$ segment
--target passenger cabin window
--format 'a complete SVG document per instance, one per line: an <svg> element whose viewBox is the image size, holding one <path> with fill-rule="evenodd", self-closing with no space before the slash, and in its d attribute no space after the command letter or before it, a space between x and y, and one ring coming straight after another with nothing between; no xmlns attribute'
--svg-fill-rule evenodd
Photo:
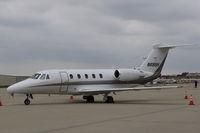
<svg viewBox="0 0 200 133"><path fill-rule="evenodd" d="M85 73L85 78L88 79L89 78L87 73L86 75Z"/></svg>
<svg viewBox="0 0 200 133"><path fill-rule="evenodd" d="M73 75L71 73L70 75L70 79L73 79Z"/></svg>
<svg viewBox="0 0 200 133"><path fill-rule="evenodd" d="M99 76L102 80L103 77L103 74L99 74Z"/></svg>
<svg viewBox="0 0 200 133"><path fill-rule="evenodd" d="M79 74L77 74L78 79L81 79L81 75Z"/></svg>
<svg viewBox="0 0 200 133"><path fill-rule="evenodd" d="M50 77L47 73L46 79L50 79Z"/></svg>
<svg viewBox="0 0 200 133"><path fill-rule="evenodd" d="M92 76L95 80L96 76L95 73L94 75L93 73Z"/></svg>
<svg viewBox="0 0 200 133"><path fill-rule="evenodd" d="M46 76L46 74L41 74L43 75L39 78L42 80L45 80Z"/></svg>

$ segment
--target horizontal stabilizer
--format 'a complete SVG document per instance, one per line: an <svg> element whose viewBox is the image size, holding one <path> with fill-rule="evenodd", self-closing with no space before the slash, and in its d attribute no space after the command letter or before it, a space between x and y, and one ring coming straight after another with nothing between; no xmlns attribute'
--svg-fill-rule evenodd
<svg viewBox="0 0 200 133"><path fill-rule="evenodd" d="M189 44L179 45L169 45L161 44L157 44L159 45L154 45L154 49L155 48L163 49L166 48L170 49L178 47L191 46L193 46L193 44Z"/></svg>

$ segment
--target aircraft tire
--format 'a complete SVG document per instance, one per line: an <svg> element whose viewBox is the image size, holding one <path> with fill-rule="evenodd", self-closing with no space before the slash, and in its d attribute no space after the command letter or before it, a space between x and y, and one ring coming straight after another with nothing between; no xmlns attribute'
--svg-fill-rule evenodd
<svg viewBox="0 0 200 133"><path fill-rule="evenodd" d="M87 102L90 103L94 103L94 97L92 96L88 96L87 98Z"/></svg>
<svg viewBox="0 0 200 133"><path fill-rule="evenodd" d="M30 101L27 97L24 102L25 105L30 105Z"/></svg>
<svg viewBox="0 0 200 133"><path fill-rule="evenodd" d="M114 100L112 96L108 96L106 102L107 103L114 103Z"/></svg>

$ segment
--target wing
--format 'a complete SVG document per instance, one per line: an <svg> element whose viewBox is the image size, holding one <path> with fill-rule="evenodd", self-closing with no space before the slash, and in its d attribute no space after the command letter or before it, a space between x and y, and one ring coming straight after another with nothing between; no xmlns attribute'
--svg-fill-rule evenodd
<svg viewBox="0 0 200 133"><path fill-rule="evenodd" d="M181 88L181 86L154 86L150 87L142 87L126 88L107 88L101 89L103 88L97 89L99 88L93 89L83 89L83 88L78 91L81 93L92 93L99 94L113 92L128 91L132 91L147 90L153 90L168 89L177 88Z"/></svg>

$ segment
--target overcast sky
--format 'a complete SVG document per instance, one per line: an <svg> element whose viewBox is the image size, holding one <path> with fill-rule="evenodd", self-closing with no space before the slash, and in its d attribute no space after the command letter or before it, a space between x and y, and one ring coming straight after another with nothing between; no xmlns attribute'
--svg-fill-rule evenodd
<svg viewBox="0 0 200 133"><path fill-rule="evenodd" d="M45 69L66 68L130 68L135 66L139 66L150 51L153 45L160 43L167 44L200 44L200 0L175 0L171 1L161 0L0 0L0 74L29 75L33 73ZM163 73L178 73L183 71L200 72L200 46L188 46L190 47L179 48L171 51L164 68Z"/></svg>

